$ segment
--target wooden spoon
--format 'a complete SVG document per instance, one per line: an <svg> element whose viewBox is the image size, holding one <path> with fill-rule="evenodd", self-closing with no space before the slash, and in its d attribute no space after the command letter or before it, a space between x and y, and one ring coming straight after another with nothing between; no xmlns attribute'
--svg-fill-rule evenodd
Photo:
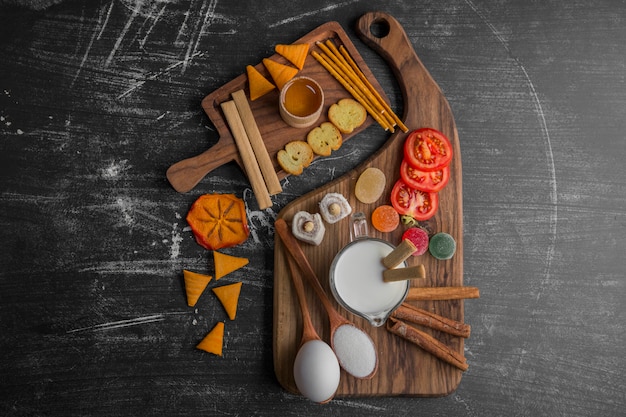
<svg viewBox="0 0 626 417"><path fill-rule="evenodd" d="M303 324L303 331L300 346L311 340L322 340L316 331L312 322L306 299L304 286L293 259L288 256L287 261L292 281L300 306Z"/></svg>
<svg viewBox="0 0 626 417"><path fill-rule="evenodd" d="M361 332L367 337L373 347L373 342L370 336L347 319L340 314L334 307L330 301L326 293L322 287L316 274L312 268L297 240L290 231L288 226L285 220L281 218L275 222L275 228L277 233L291 257L287 256L291 268L292 258L296 262L305 277L316 293L323 305L329 318L330 326L330 335L331 347L335 348L334 343L336 330L343 325L349 325ZM375 365L370 373L364 376L354 376L361 379L371 379L378 369L378 359L377 356ZM344 358L338 357L340 364L348 373L349 371L343 366L346 363Z"/></svg>

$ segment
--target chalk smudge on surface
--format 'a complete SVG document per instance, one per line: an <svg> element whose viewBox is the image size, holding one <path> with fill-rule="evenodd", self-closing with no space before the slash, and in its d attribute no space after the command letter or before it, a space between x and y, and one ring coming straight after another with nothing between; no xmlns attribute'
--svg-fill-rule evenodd
<svg viewBox="0 0 626 417"><path fill-rule="evenodd" d="M267 27L272 28L297 21L307 17L321 13L326 12L352 4L358 2L358 0L354 0L345 2L334 4L318 9L287 18L274 23Z"/></svg>
<svg viewBox="0 0 626 417"><path fill-rule="evenodd" d="M118 100L126 97L148 82L169 74L172 70L178 69L182 75L196 58L204 56L200 48L201 42L207 34L231 35L236 33L236 29L232 27L233 20L215 12L219 1L190 2L185 9L177 8L177 2L157 0L122 0L121 3L127 15L122 27L116 28L110 23L114 21L111 17L120 2L112 1L99 8L94 20L94 26L89 40L81 56L71 83L73 87L86 66L96 43L106 38L115 39L113 44L102 59L104 69L110 69L125 62L125 55L141 52L147 60L157 62L166 60L161 70L145 73L142 69L130 68L125 72L123 67L115 70L123 77L130 80L131 85L116 96ZM178 50L177 54L167 53L152 49L160 44L153 45L149 43L151 35L157 32L157 25L167 27L163 32L172 34L172 43ZM209 30L217 23L228 23L227 27L217 31Z"/></svg>
<svg viewBox="0 0 626 417"><path fill-rule="evenodd" d="M546 143L546 156L548 165L550 192L550 202L552 210L549 220L550 226L550 244L546 253L543 275L540 288L536 295L536 300L539 300L550 279L551 271L551 265L554 258L557 234L558 212L558 202L556 172L554 158L550 136L543 108L534 84L531 79L525 67L519 59L512 54L507 42L494 26L471 0L465 0L466 4L476 13L489 29L503 47L509 56L519 67L530 90L539 119L542 131L544 135Z"/></svg>
<svg viewBox="0 0 626 417"><path fill-rule="evenodd" d="M175 259L179 257L180 253L180 244L183 240L178 227L178 222L173 223L171 235L171 239L172 243L170 249L170 259ZM181 220L181 215L178 213L176 213L176 218Z"/></svg>
<svg viewBox="0 0 626 417"><path fill-rule="evenodd" d="M90 332L109 331L129 327L164 321L168 316L177 315L188 315L188 312L173 312L169 313L162 313L144 316L130 319L114 321L68 330L67 334L83 332Z"/></svg>
<svg viewBox="0 0 626 417"><path fill-rule="evenodd" d="M133 167L128 163L128 160L122 160L118 162L112 160L109 165L101 170L101 175L103 179L112 180L119 178L121 174Z"/></svg>
<svg viewBox="0 0 626 417"><path fill-rule="evenodd" d="M244 190L243 197L251 235L255 243L260 244L261 240L259 236L259 229L273 230L273 225L277 215L271 208L263 210L250 210L248 202L249 199L255 199L254 194L251 189L248 188Z"/></svg>
<svg viewBox="0 0 626 417"><path fill-rule="evenodd" d="M144 260L122 261L115 261L101 262L96 265L90 265L79 269L78 272L82 273L87 272L91 272L103 275L107 275L111 274L116 275L120 274L129 275L150 275L167 277L171 277L173 273L179 272L183 265L188 268L197 268L204 267L204 262L195 258L178 258L174 260L169 259L165 260Z"/></svg>
<svg viewBox="0 0 626 417"><path fill-rule="evenodd" d="M146 82L158 79L159 78L177 68L187 66L191 59L204 55L200 52L195 52L191 57L187 57L183 60L178 61L171 64L164 69L147 76L142 80L136 81L135 84L130 87L119 95L117 97L118 100L123 98L129 95L139 88L141 88Z"/></svg>

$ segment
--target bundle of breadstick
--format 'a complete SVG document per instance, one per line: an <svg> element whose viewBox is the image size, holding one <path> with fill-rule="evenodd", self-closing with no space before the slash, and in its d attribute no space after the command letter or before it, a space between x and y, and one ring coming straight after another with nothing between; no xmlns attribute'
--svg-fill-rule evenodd
<svg viewBox="0 0 626 417"><path fill-rule="evenodd" d="M343 45L337 47L330 38L324 42L317 42L316 44L322 52L311 51L311 54L360 104L363 105L372 118L386 130L394 132L397 125L403 132L407 132L408 128L404 124L378 92L367 78Z"/></svg>

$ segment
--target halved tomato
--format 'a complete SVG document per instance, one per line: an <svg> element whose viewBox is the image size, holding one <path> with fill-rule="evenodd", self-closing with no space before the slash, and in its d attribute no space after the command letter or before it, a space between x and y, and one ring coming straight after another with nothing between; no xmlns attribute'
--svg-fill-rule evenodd
<svg viewBox="0 0 626 417"><path fill-rule="evenodd" d="M414 189L409 186L400 178L394 186L391 193L391 204L400 215L407 215L419 221L423 221L429 219L434 216L438 208L439 202L437 192L426 192Z"/></svg>
<svg viewBox="0 0 626 417"><path fill-rule="evenodd" d="M433 171L448 165L452 159L453 153L451 144L447 137L437 130L430 128L422 128L413 131L409 134L404 144L404 155L407 162L414 168L424 171Z"/></svg>
<svg viewBox="0 0 626 417"><path fill-rule="evenodd" d="M403 160L400 169L400 174L403 181L412 188L423 191L430 192L438 192L443 189L449 180L450 174L450 170L449 165L433 171L422 171L412 167L406 160Z"/></svg>

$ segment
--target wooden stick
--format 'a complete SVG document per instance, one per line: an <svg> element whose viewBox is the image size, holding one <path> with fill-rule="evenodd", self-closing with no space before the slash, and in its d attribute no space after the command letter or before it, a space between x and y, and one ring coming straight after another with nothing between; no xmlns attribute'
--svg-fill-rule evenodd
<svg viewBox="0 0 626 417"><path fill-rule="evenodd" d="M467 370L469 367L463 355L452 349L428 334L392 317L387 320L387 330L394 334L399 336L416 345L440 359L458 368L463 371Z"/></svg>
<svg viewBox="0 0 626 417"><path fill-rule="evenodd" d="M336 80L340 82L345 89L362 105L364 106L369 114L386 130L394 131L393 127L388 125L374 109L361 96L349 82L334 68L329 59L312 50L311 54Z"/></svg>
<svg viewBox="0 0 626 417"><path fill-rule="evenodd" d="M278 176L275 170L266 147L251 109L247 98L243 90L239 90L231 94L236 106L253 150L258 163L266 185L270 195L274 195L279 194L282 190Z"/></svg>
<svg viewBox="0 0 626 417"><path fill-rule="evenodd" d="M260 208L263 210L272 206L272 202L261 172L258 162L254 155L250 142L247 138L246 132L236 107L235 103L231 100L220 104L241 156L245 171L247 175Z"/></svg>
<svg viewBox="0 0 626 417"><path fill-rule="evenodd" d="M408 128L404 124L402 121L396 114L373 86L362 71L355 62L342 44L339 48L340 52L346 59L349 64L362 81L365 83L370 90L378 99L382 104L403 132L408 132Z"/></svg>
<svg viewBox="0 0 626 417"><path fill-rule="evenodd" d="M479 298L479 289L475 287L411 287L406 298L407 301L429 300L442 300L465 299L470 299Z"/></svg>
<svg viewBox="0 0 626 417"><path fill-rule="evenodd" d="M399 265L412 255L417 249L413 243L409 239L404 239L399 245L382 260L384 266L389 269L394 268Z"/></svg>
<svg viewBox="0 0 626 417"><path fill-rule="evenodd" d="M391 282L414 279L425 279L425 269L423 265L417 265L412 267L399 268L389 269L383 271L383 282Z"/></svg>
<svg viewBox="0 0 626 417"><path fill-rule="evenodd" d="M470 336L471 329L470 325L464 323L456 320L450 319L428 311L404 303L391 314L397 319L403 320L424 326L455 336L466 338Z"/></svg>
<svg viewBox="0 0 626 417"><path fill-rule="evenodd" d="M382 118L386 121L386 125L393 127L394 123L393 119L388 118L385 114L385 110L378 101L371 93L341 55L334 45L331 40L327 40L326 44L319 42L316 43L319 48L323 51L323 56L327 58L329 62L337 72L341 74L350 84L353 88L370 106Z"/></svg>
<svg viewBox="0 0 626 417"><path fill-rule="evenodd" d="M369 87L362 80L354 69L339 51L332 40L328 39L325 44L317 43L321 48L325 47L327 49L321 49L326 51L348 77L356 88L359 91L371 102L373 107L386 121L389 126L395 127L397 124L393 117L388 112L381 102L380 96L376 97Z"/></svg>

